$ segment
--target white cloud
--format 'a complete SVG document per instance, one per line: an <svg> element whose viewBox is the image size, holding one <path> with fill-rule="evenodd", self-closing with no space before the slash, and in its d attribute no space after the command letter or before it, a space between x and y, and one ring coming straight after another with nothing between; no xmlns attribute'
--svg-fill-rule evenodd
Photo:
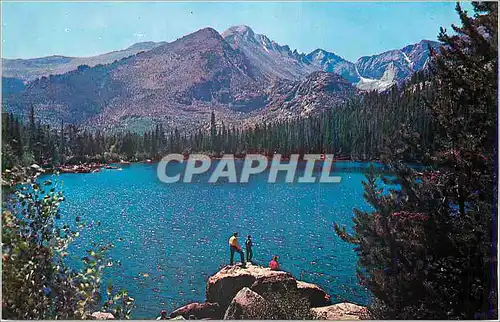
<svg viewBox="0 0 500 322"><path fill-rule="evenodd" d="M144 34L142 33L134 33L133 36L138 37L144 37Z"/></svg>

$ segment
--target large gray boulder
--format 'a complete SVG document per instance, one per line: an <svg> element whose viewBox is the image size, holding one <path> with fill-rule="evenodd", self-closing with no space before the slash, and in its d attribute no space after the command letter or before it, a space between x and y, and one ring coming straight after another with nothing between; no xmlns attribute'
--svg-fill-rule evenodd
<svg viewBox="0 0 500 322"><path fill-rule="evenodd" d="M243 287L236 295L231 302L225 313L224 318L226 320L245 320L268 319L272 319L275 315L275 310L269 302L261 296L247 287Z"/></svg>

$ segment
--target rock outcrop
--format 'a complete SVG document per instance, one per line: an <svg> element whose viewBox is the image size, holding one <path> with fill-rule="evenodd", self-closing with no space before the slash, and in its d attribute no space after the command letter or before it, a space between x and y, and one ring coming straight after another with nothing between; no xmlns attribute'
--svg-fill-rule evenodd
<svg viewBox="0 0 500 322"><path fill-rule="evenodd" d="M260 294L279 293L284 293L290 291L297 291L297 282L290 274L286 274L274 275L266 276L257 279L251 286L252 290Z"/></svg>
<svg viewBox="0 0 500 322"><path fill-rule="evenodd" d="M279 282L288 279L294 279L289 273L282 271L272 271L270 269L248 264L247 268L242 268L238 266L226 266L214 275L209 278L206 290L206 298L208 302L218 302L222 309L226 309L239 291L245 287L251 288L257 280L263 281L267 280L269 284L273 280Z"/></svg>
<svg viewBox="0 0 500 322"><path fill-rule="evenodd" d="M245 268L238 266L226 266L208 279L206 290L206 303L192 303L178 309L170 314L171 319L181 317L188 319L244 319L248 320L257 319L280 319L284 320L297 319L335 319L339 320L360 319L364 318L367 312L365 307L350 303L343 303L331 305L330 296L322 289L314 284L296 280L290 273L282 271L275 271L259 266L250 264Z"/></svg>
<svg viewBox="0 0 500 322"><path fill-rule="evenodd" d="M308 299L311 307L320 307L327 306L331 304L330 297L325 291L318 286L314 284L301 281L296 281L298 290L302 297Z"/></svg>
<svg viewBox="0 0 500 322"><path fill-rule="evenodd" d="M220 310L219 304L217 303L203 302L205 303L192 303L177 309L170 314L170 318L174 318L180 316L181 316L187 319L193 319L191 318L200 319L221 319L224 312Z"/></svg>
<svg viewBox="0 0 500 322"><path fill-rule="evenodd" d="M243 287L236 295L231 302L225 313L224 318L226 320L238 320L242 319L244 320L267 319L275 315L276 311L272 304L263 297L247 287Z"/></svg>
<svg viewBox="0 0 500 322"><path fill-rule="evenodd" d="M345 302L323 307L316 308L312 308L311 311L313 319L322 320L359 320L368 318L367 311L366 307L351 303Z"/></svg>

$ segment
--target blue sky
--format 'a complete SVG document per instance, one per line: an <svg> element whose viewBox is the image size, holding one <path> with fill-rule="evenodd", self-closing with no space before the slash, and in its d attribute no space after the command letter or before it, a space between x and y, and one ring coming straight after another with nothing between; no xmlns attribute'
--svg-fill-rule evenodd
<svg viewBox="0 0 500 322"><path fill-rule="evenodd" d="M187 2L183 3L153 2L41 2L2 2L2 56L6 58L30 58L57 54L69 56L88 56L125 48L137 42L146 41L172 41L184 35L209 26L221 32L231 26L245 24L250 26L255 32L264 34L281 44L303 52L309 52L317 48L329 50L352 61L364 55L370 55L397 48L426 39L435 40L440 26L448 27L453 23L458 23L458 18L454 10L455 2L430 3L414 2L327 3L323 2L239 2L235 3L221 2Z"/></svg>

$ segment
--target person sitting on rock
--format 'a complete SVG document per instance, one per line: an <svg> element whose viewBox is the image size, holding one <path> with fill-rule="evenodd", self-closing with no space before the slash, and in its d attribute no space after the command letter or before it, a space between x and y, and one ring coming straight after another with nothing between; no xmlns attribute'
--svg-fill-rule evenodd
<svg viewBox="0 0 500 322"><path fill-rule="evenodd" d="M269 266L271 270L280 270L280 265L279 267L278 258L279 258L276 254L269 263Z"/></svg>
<svg viewBox="0 0 500 322"><path fill-rule="evenodd" d="M238 237L238 232L236 232L230 237L229 241L230 251L230 265L234 265L234 253L236 252L240 254L241 261L243 267L245 266L244 255L242 250L240 246L239 245L237 237Z"/></svg>
<svg viewBox="0 0 500 322"><path fill-rule="evenodd" d="M252 240L251 239L251 235L248 235L245 243L246 249L246 261L248 262L252 262L253 254L252 248L253 244Z"/></svg>
<svg viewBox="0 0 500 322"><path fill-rule="evenodd" d="M161 310L160 315L160 316L155 319L158 320L166 320L168 319L167 315L167 311L165 310Z"/></svg>

